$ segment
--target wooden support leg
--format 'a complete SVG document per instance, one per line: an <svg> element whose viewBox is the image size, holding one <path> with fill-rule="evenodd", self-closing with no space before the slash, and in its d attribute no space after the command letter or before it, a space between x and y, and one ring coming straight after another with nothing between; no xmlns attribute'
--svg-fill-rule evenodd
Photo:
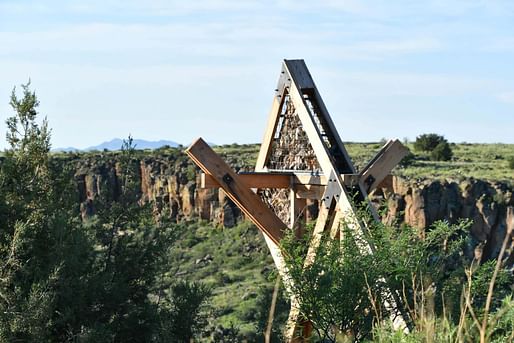
<svg viewBox="0 0 514 343"><path fill-rule="evenodd" d="M304 229L300 222L304 221L304 213L306 206L306 198L298 198L295 190L290 188L290 223L289 227L295 230L295 234L297 238L302 238L304 231Z"/></svg>
<svg viewBox="0 0 514 343"><path fill-rule="evenodd" d="M309 337L312 331L312 326L310 322L301 321L300 316L299 303L295 301L291 303L291 309L286 330L286 337L292 340L290 342L302 342ZM312 236L304 264L304 268L310 266L313 262L315 258L316 252L321 242L323 231L324 233L329 218L333 209L328 208L325 206L320 206L320 211L318 217Z"/></svg>

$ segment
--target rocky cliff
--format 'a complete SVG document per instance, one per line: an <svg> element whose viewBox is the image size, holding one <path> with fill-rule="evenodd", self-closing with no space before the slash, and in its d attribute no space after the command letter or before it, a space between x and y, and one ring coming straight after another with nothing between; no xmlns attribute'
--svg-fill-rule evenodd
<svg viewBox="0 0 514 343"><path fill-rule="evenodd" d="M422 231L438 220L448 220L451 224L462 218L470 218L473 222L469 232L472 238L469 254L471 256L490 258L496 256L507 231L514 228L514 199L512 186L504 183L467 179L459 181L444 181L436 180L414 181L394 176L372 195L376 202L384 202L388 205L382 220L388 223L404 223L417 228ZM132 160L139 183L139 198L141 203L151 203L157 216L166 216L177 221L196 217L227 227L235 225L242 217L241 211L218 189L200 189L198 171L179 149L173 155L155 154L148 156L141 154ZM87 217L95 212L95 199L101 196L114 201L120 192L121 171L117 157L113 154L108 156L86 155L73 160L82 216ZM238 154L223 156L237 169L252 169Z"/></svg>

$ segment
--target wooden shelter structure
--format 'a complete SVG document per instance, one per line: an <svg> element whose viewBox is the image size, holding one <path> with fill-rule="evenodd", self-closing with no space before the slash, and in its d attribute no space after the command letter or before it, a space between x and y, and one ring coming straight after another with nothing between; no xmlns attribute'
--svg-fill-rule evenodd
<svg viewBox="0 0 514 343"><path fill-rule="evenodd" d="M358 216L353 199L369 204L365 206L374 220L380 220L367 195L373 191L409 151L397 140L389 140L373 159L359 173L355 168L303 60L284 60L273 100L272 107L255 168L255 172L238 174L229 166L200 137L186 151L189 156L203 172L201 186L207 188L219 187L262 232L278 270L286 286L291 282L280 244L286 230L295 229L301 235L303 222L301 218L307 199L316 199L320 205L305 262L306 266L316 259L315 254L323 234L329 233L332 238L339 237L342 222L357 233L367 230L366 225ZM286 335L289 342L300 342L310 335L310 324L300 322L298 301L293 297ZM392 292L390 308L399 309L399 298ZM400 326L406 321L400 310L396 319ZM362 248L371 254L374 248L371 244Z"/></svg>

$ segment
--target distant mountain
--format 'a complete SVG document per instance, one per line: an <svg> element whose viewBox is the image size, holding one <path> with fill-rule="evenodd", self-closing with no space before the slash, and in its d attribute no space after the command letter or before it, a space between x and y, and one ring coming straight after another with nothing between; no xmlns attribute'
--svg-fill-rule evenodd
<svg viewBox="0 0 514 343"><path fill-rule="evenodd" d="M81 151L91 151L96 150L101 151L105 149L113 151L116 150L120 150L123 143L123 139L115 138L109 141L105 142L98 145L89 147L84 149L78 149L73 147L59 148L53 149L53 151L58 152ZM134 139L133 143L136 149L156 149L164 146L177 147L179 146L179 143L172 141L165 140L153 141L149 141L141 139Z"/></svg>

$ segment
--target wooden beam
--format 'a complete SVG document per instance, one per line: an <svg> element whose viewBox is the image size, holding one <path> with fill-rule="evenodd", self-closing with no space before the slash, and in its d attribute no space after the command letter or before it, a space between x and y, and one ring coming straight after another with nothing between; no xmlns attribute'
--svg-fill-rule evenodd
<svg viewBox="0 0 514 343"><path fill-rule="evenodd" d="M250 186L250 188L291 188L291 186L325 186L327 182L325 175L312 175L308 173L294 172L246 172L238 174L244 182ZM200 188L219 188L218 182L209 174L202 173ZM346 186L353 186L358 184L359 176L358 174L342 174L341 177Z"/></svg>
<svg viewBox="0 0 514 343"><path fill-rule="evenodd" d="M320 209L314 230L313 230L308 250L304 263L305 268L311 265L314 261L316 253L322 238L323 233L325 230L329 221L333 208L328 208L325 206L320 206ZM286 326L286 332L285 336L292 342L302 342L307 338L310 333L309 327L310 323L301 322L299 319L300 315L300 303L296 302L291 302L291 308Z"/></svg>
<svg viewBox="0 0 514 343"><path fill-rule="evenodd" d="M360 174L359 178L367 192L369 193L377 187L386 177L395 166L409 153L409 149L404 146L398 139L394 140L391 140L387 143L384 146L374 158L365 166Z"/></svg>
<svg viewBox="0 0 514 343"><path fill-rule="evenodd" d="M214 179L225 192L228 196L262 232L275 264L286 288L289 290L292 280L289 274L279 242L283 236L283 232L287 227L266 204L262 201L260 197L252 191L248 184L225 163L200 137L185 151L188 155L200 168L205 173ZM290 303L296 303L298 302L293 296Z"/></svg>
<svg viewBox="0 0 514 343"><path fill-rule="evenodd" d="M294 189L296 193L296 197L302 199L311 199L320 200L322 197L325 191L325 186L298 185L300 186L294 186Z"/></svg>
<svg viewBox="0 0 514 343"><path fill-rule="evenodd" d="M289 173L263 173L260 172L256 173L244 173L238 174L241 180L251 188L290 188L293 179L293 175ZM220 186L214 177L208 174L202 173L201 178L201 188L219 188Z"/></svg>
<svg viewBox="0 0 514 343"><path fill-rule="evenodd" d="M289 95L292 102L317 158L324 175L330 175L330 181L341 190L337 203L345 224L354 232L361 237L367 229L365 223L360 222L357 216L357 212L352 203L349 193L342 178L341 173L355 174L355 169L345 150L340 153L341 157L345 159L344 163L333 158L334 154L329 149L338 148L340 140L320 97L316 95L312 100L307 93L317 92L313 82L312 83L313 90L302 89L302 85L309 83L310 75L304 66L296 65L300 67L299 70L289 71L293 80ZM364 189L362 180L358 186L361 199L365 201L367 210L375 221L379 221L378 214L367 198L367 192L373 185L368 189ZM401 309L401 303L394 291L385 292L393 296L394 302L390 304L392 308ZM367 242L360 248L362 253L371 253L374 249L372 242ZM335 137L335 143L326 142L324 137ZM403 327L408 318L403 311L404 318ZM315 256L308 256L306 260L315 259ZM315 238L310 244L316 246ZM328 122L323 127L323 119ZM315 112L321 108L321 113ZM327 185L327 191L332 185ZM328 144L335 144L335 146L328 146Z"/></svg>
<svg viewBox="0 0 514 343"><path fill-rule="evenodd" d="M279 121L280 111L281 111L284 99L284 93L279 97L277 96L273 97L273 101L267 124L264 135L263 142L261 145L259 154L257 159L256 166L256 171L264 170L267 161L270 153L275 132Z"/></svg>
<svg viewBox="0 0 514 343"><path fill-rule="evenodd" d="M294 80L295 89L302 93L307 89L309 89L309 93L312 95L313 99L316 104L319 111L317 114L322 118L330 135L334 138L336 146L332 149L337 149L341 154L348 166L349 170L344 171L347 173L356 173L356 169L353 165L335 126L324 103L322 98L307 67L304 60L285 60L284 63L290 75L290 78ZM296 107L299 103L295 103Z"/></svg>
<svg viewBox="0 0 514 343"><path fill-rule="evenodd" d="M295 230L295 236L300 239L304 233L304 229L302 224L304 223L306 204L306 199L298 197L294 189L290 189L290 193L289 197L290 203L290 228Z"/></svg>
<svg viewBox="0 0 514 343"><path fill-rule="evenodd" d="M283 232L287 227L266 204L262 201L260 197L251 190L249 185L220 158L205 141L199 138L186 150L187 155L198 165L203 172L212 176L229 197L259 229L277 245L283 237Z"/></svg>

